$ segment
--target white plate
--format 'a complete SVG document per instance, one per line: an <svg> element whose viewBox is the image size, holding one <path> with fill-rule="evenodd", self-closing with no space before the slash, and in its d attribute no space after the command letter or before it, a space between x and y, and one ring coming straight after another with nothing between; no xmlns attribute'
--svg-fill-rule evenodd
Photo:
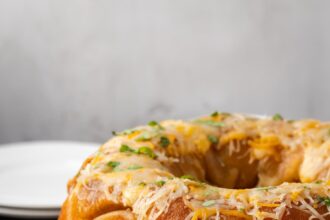
<svg viewBox="0 0 330 220"><path fill-rule="evenodd" d="M75 175L84 160L89 155L96 151L99 144L91 143L63 142L27 142L25 143L20 143L4 145L0 146L0 206L7 208L14 208L49 209L60 208L66 196L66 182Z"/></svg>
<svg viewBox="0 0 330 220"><path fill-rule="evenodd" d="M27 218L31 218L35 219L38 218L53 218L58 216L60 211L60 209L55 209L51 210L45 209L47 210L28 209L10 208L4 207L0 207L0 217L1 219L1 215L12 217Z"/></svg>

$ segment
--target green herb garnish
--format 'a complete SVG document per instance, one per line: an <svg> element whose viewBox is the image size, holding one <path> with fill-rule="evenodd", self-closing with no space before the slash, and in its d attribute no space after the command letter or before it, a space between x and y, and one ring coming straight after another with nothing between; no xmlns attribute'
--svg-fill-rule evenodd
<svg viewBox="0 0 330 220"><path fill-rule="evenodd" d="M141 182L140 181L139 186L146 186L146 183L145 182Z"/></svg>
<svg viewBox="0 0 330 220"><path fill-rule="evenodd" d="M326 206L330 207L330 197L317 197L317 200L321 203L325 204Z"/></svg>
<svg viewBox="0 0 330 220"><path fill-rule="evenodd" d="M120 152L129 152L137 154L143 154L148 156L154 159L156 156L156 155L151 148L144 146L137 149L139 150L135 150L126 145L122 145L120 148Z"/></svg>
<svg viewBox="0 0 330 220"><path fill-rule="evenodd" d="M326 198L324 198L324 204L329 207L330 205L330 198L328 197Z"/></svg>
<svg viewBox="0 0 330 220"><path fill-rule="evenodd" d="M202 203L202 206L207 207L211 206L217 203L216 202L215 200L207 200L209 201L204 201L206 202Z"/></svg>
<svg viewBox="0 0 330 220"><path fill-rule="evenodd" d="M213 135L208 135L208 139L211 143L216 144L218 143L218 137Z"/></svg>
<svg viewBox="0 0 330 220"><path fill-rule="evenodd" d="M320 184L324 182L322 180L318 180L314 183L316 184Z"/></svg>
<svg viewBox="0 0 330 220"><path fill-rule="evenodd" d="M120 164L120 162L114 161L109 161L107 164L107 166L114 168L118 167Z"/></svg>
<svg viewBox="0 0 330 220"><path fill-rule="evenodd" d="M120 150L120 152L135 152L135 150L126 145L121 145Z"/></svg>
<svg viewBox="0 0 330 220"><path fill-rule="evenodd" d="M133 133L137 130L133 129L128 129L126 130L125 130L121 132L112 131L112 133L114 136L123 135L128 135Z"/></svg>
<svg viewBox="0 0 330 220"><path fill-rule="evenodd" d="M193 176L188 174L189 175L184 175L179 178L183 179L195 180L197 179Z"/></svg>
<svg viewBox="0 0 330 220"><path fill-rule="evenodd" d="M214 117L216 117L220 114L216 111L214 112L209 116Z"/></svg>
<svg viewBox="0 0 330 220"><path fill-rule="evenodd" d="M158 129L164 129L158 122L154 121L151 121L147 124L152 127L156 127Z"/></svg>
<svg viewBox="0 0 330 220"><path fill-rule="evenodd" d="M148 147L144 146L142 147L140 147L137 151L138 154L143 154L148 156L152 158L155 158L156 156L152 149Z"/></svg>
<svg viewBox="0 0 330 220"><path fill-rule="evenodd" d="M312 189L308 186L304 185L303 188L308 190Z"/></svg>
<svg viewBox="0 0 330 220"><path fill-rule="evenodd" d="M165 148L168 147L168 146L170 143L169 139L167 137L163 136L161 137L160 138L159 143L161 147Z"/></svg>
<svg viewBox="0 0 330 220"><path fill-rule="evenodd" d="M136 138L136 141L149 141L154 135L153 136L150 132L146 131L144 132Z"/></svg>
<svg viewBox="0 0 330 220"><path fill-rule="evenodd" d="M157 126L158 124L159 123L155 121L151 121L147 124L150 126Z"/></svg>
<svg viewBox="0 0 330 220"><path fill-rule="evenodd" d="M245 208L241 208L243 207L239 208L240 213L241 212L245 212Z"/></svg>
<svg viewBox="0 0 330 220"><path fill-rule="evenodd" d="M277 113L271 118L275 121L282 121L283 119L283 117L278 113Z"/></svg>
<svg viewBox="0 0 330 220"><path fill-rule="evenodd" d="M208 188L204 191L203 195L204 193L204 196L209 196L216 193L218 191L212 188Z"/></svg>
<svg viewBox="0 0 330 220"><path fill-rule="evenodd" d="M156 181L155 184L160 187L164 185L166 182L163 180L159 180L161 181Z"/></svg>
<svg viewBox="0 0 330 220"><path fill-rule="evenodd" d="M164 129L158 122L154 121L151 121L147 124L151 127L153 127L153 129L151 130L146 130L139 135L135 140L138 141L148 141L155 137L159 135L160 130L164 130Z"/></svg>

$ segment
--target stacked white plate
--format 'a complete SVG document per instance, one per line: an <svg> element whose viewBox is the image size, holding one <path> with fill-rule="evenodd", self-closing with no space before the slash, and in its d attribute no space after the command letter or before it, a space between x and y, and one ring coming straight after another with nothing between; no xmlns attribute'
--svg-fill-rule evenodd
<svg viewBox="0 0 330 220"><path fill-rule="evenodd" d="M25 218L44 218L57 217L61 206L66 196L66 182L75 175L85 158L89 155L96 151L99 144L93 143L65 142L44 142L31 142L0 145L0 216L5 216Z"/></svg>

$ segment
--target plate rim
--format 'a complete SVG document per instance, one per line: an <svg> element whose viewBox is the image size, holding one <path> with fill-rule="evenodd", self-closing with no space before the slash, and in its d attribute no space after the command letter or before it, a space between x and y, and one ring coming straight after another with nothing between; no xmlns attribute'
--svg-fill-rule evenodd
<svg viewBox="0 0 330 220"><path fill-rule="evenodd" d="M46 218L57 217L59 214L60 213L60 209L33 209L13 208L0 206L0 216L16 217L25 218Z"/></svg>
<svg viewBox="0 0 330 220"><path fill-rule="evenodd" d="M11 148L15 151L19 150L21 148L27 148L31 147L34 148L39 147L44 144L47 145L60 145L62 146L66 144L69 145L73 145L67 147L79 147L92 149L95 150L90 152L96 152L98 148L100 145L100 143L93 142L89 142L67 141L54 141L52 140L48 141L36 141L18 142L3 144L0 145L0 154L2 150L4 151L8 151L10 147ZM10 201L8 202L0 201L0 210L1 208L10 209L26 209L30 210L43 209L59 209L61 206L61 204L47 204L43 205L39 203L33 204L28 204L25 202L16 202ZM1 210L0 213L1 215Z"/></svg>

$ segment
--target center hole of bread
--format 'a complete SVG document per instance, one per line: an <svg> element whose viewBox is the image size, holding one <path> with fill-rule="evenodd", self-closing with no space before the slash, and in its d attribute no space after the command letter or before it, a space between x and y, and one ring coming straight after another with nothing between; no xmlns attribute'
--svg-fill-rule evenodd
<svg viewBox="0 0 330 220"><path fill-rule="evenodd" d="M280 161L276 160L276 158L269 158L264 163L259 160L251 160L249 148L246 144L236 142L234 146L225 146L221 148L211 147L204 155L198 154L191 154L180 157L180 167L173 172L176 176L185 175L190 175L199 180L218 187L236 189L240 189L253 188L257 186L272 186L281 184L281 181L276 181L274 180L279 171L279 167ZM260 179L260 171L264 176Z"/></svg>

